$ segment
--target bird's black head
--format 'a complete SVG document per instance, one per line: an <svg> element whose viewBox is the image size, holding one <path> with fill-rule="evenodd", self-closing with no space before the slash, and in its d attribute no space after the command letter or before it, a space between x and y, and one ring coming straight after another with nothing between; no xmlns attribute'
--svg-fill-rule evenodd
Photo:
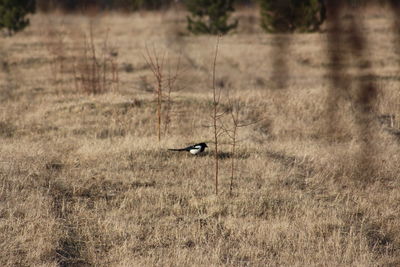
<svg viewBox="0 0 400 267"><path fill-rule="evenodd" d="M204 147L208 147L207 144L203 142L203 143L196 144L201 146Z"/></svg>

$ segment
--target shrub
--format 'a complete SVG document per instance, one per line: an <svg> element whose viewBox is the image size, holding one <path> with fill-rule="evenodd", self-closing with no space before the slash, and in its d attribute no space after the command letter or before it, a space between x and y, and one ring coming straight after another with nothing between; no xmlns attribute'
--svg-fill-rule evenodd
<svg viewBox="0 0 400 267"><path fill-rule="evenodd" d="M318 30L325 19L325 5L323 0L282 0L278 1L270 0L259 0L261 9L261 27L268 32L309 32Z"/></svg>
<svg viewBox="0 0 400 267"><path fill-rule="evenodd" d="M117 58L118 54L109 47L108 42L108 31L102 45L104 49L99 50L95 44L94 37L93 23L91 21L89 31L89 38L84 34L83 43L80 50L81 54L76 57L73 66L73 71L75 83L75 87L78 92L83 92L89 94L99 94L111 91L118 91L119 85L119 78ZM78 47L79 49L79 42Z"/></svg>
<svg viewBox="0 0 400 267"><path fill-rule="evenodd" d="M188 30L195 34L209 33L207 34L224 34L238 26L238 20L228 25L229 13L234 11L233 4L234 0L186 0L185 3L187 8L191 15L187 17L188 21Z"/></svg>
<svg viewBox="0 0 400 267"><path fill-rule="evenodd" d="M29 25L29 19L25 17L30 13L35 13L35 0L0 0L0 29L6 28L9 35L13 34L24 29L25 27Z"/></svg>

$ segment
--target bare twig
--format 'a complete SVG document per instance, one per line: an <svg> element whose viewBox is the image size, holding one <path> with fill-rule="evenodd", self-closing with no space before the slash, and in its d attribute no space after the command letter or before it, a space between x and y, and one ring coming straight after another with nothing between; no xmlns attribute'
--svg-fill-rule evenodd
<svg viewBox="0 0 400 267"><path fill-rule="evenodd" d="M170 121L171 123L170 113L172 104L171 99L171 93L174 87L179 75L180 69L180 62L181 58L179 56L178 61L178 62L174 71L174 72L171 71L170 64L168 70L167 89L168 89L166 98L165 117L164 126L164 130L165 134L167 134L169 129Z"/></svg>
<svg viewBox="0 0 400 267"><path fill-rule="evenodd" d="M221 89L217 91L216 84L216 68L220 37L218 35L216 44L214 57L212 69L212 79L213 101L213 111L212 115L213 127L214 136L215 158L215 191L217 196L218 194L218 177L219 173L218 144L218 139L220 131L219 129L218 120L220 116L219 117L218 109L220 101Z"/></svg>
<svg viewBox="0 0 400 267"><path fill-rule="evenodd" d="M156 89L157 117L157 126L158 140L160 143L161 137L161 128L162 118L164 118L164 131L165 135L168 132L171 119L170 120L171 100L171 92L172 92L179 75L180 67L180 57L179 59L176 68L173 73L169 67L168 72L168 76L165 80L164 69L165 59L166 57L164 52L161 58L154 47L151 52L146 45L146 52L143 56L147 64L150 68L156 81ZM166 106L167 107L163 108L163 98L166 98ZM166 97L164 97L164 89L167 88Z"/></svg>
<svg viewBox="0 0 400 267"><path fill-rule="evenodd" d="M245 123L241 121L240 116L242 106L238 99L232 100L228 93L228 98L229 108L231 120L231 128L227 128L222 121L221 123L223 130L228 136L231 141L230 146L231 144L231 168L230 187L229 191L231 196L233 193L233 183L235 175L235 160L237 145L239 141L237 137L238 137L238 132L239 128L246 127L257 123L260 121L254 121Z"/></svg>
<svg viewBox="0 0 400 267"><path fill-rule="evenodd" d="M146 47L146 55L144 55L144 57L154 76L157 84L156 89L157 111L157 124L158 140L160 143L161 139L161 126L162 106L162 102L163 80L163 69L165 56L165 52L161 58L161 60L154 47L153 48L152 54L149 50L147 46Z"/></svg>
<svg viewBox="0 0 400 267"><path fill-rule="evenodd" d="M90 22L89 31L89 39L85 34L83 41L82 55L76 58L76 61L73 66L73 71L76 89L91 94L96 94L103 93L112 89L118 90L119 79L117 62L115 56L110 51L108 43L108 30L103 43L103 49L102 54L97 52L94 40L95 38L93 28L93 22Z"/></svg>

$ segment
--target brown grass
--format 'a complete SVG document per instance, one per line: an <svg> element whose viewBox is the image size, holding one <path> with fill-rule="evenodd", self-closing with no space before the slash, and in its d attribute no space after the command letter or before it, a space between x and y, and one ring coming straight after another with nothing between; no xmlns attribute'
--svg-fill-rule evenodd
<svg viewBox="0 0 400 267"><path fill-rule="evenodd" d="M29 29L11 38L0 38L1 52L0 97L0 266L56 266L60 265L141 266L394 266L400 265L399 123L400 105L398 56L394 53L391 12L382 8L363 13L365 24L362 31L368 41L368 64L346 57L341 64L346 67L346 94L338 96L335 108L334 135L327 138L326 111L330 85L330 66L326 32L311 34L293 34L285 56L285 89L279 89L271 58L279 45L258 28L242 25L237 33L223 37L219 46L216 85L238 92L237 99L247 109L240 117L245 121L261 121L256 124L238 129L241 142L234 153L236 169L234 197L229 196L230 176L230 138L222 135L219 145L220 154L219 195L214 195L213 148L206 156L194 157L162 149L213 139L212 131L207 126L212 105L209 85L211 60L215 47L215 39L208 36L184 36L185 21L172 13L111 14L97 17L93 42L100 45L109 28L109 41L118 48L119 68L119 90L93 95L74 90L74 76L71 69L66 68L61 79L55 80L49 69L56 54L49 51L41 32L48 20L71 33L63 39L62 45L66 52L62 63L70 67L76 54L74 29L85 29L90 19L75 15L34 15ZM152 79L152 73L142 56L146 42L164 47L172 60L181 58L182 75L171 94L171 120L168 137L156 143L153 93L142 82ZM353 99L357 98L357 89L362 79L372 79L378 90L373 109L376 120L369 123L373 150L366 150ZM250 21L257 20L257 14L246 9L244 16ZM221 111L229 110L229 105L221 101ZM173 34L179 37L179 45L170 40ZM349 56L352 51L344 46L342 52ZM372 72L375 76L362 76Z"/></svg>

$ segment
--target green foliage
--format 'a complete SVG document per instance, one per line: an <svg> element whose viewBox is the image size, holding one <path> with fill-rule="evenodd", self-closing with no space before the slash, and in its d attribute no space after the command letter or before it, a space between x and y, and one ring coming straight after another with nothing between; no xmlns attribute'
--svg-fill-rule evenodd
<svg viewBox="0 0 400 267"><path fill-rule="evenodd" d="M185 3L187 8L191 15L187 17L188 23L188 30L195 34L200 34L204 33L211 34L224 34L238 26L238 20L230 24L229 25L228 21L230 13L234 11L233 4L234 0L186 0Z"/></svg>
<svg viewBox="0 0 400 267"><path fill-rule="evenodd" d="M259 0L261 9L261 27L268 32L305 32L316 31L325 19L325 6L323 0L281 0L277 1L273 0Z"/></svg>
<svg viewBox="0 0 400 267"><path fill-rule="evenodd" d="M27 14L35 12L35 0L0 0L0 29L6 28L10 35L22 30L29 25L29 20L30 19L26 18Z"/></svg>

